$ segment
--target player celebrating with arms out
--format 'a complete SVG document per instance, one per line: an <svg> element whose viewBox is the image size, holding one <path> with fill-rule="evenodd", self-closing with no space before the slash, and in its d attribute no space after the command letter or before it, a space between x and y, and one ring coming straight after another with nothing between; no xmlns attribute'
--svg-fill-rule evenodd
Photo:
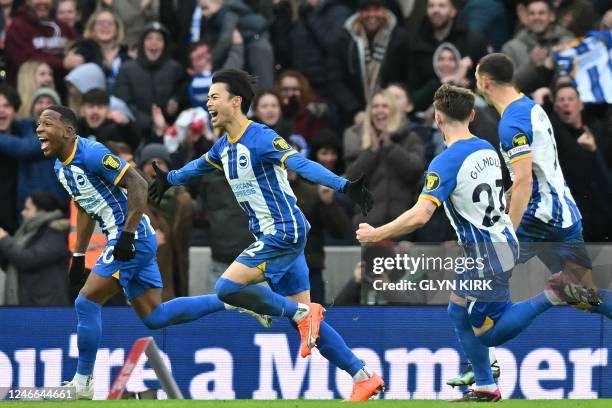
<svg viewBox="0 0 612 408"><path fill-rule="evenodd" d="M131 305L148 328L155 329L191 321L210 313L234 307L225 304L214 295L177 298L161 304L162 282L156 259L157 243L154 229L150 225L149 218L143 213L147 202L147 183L141 175L127 163L113 154L103 145L78 136L76 132L76 117L69 108L62 106L51 106L41 113L36 129L43 154L48 157L56 157L55 172L59 180L77 205L77 243L69 274L73 284L82 282L84 278L84 255L97 220L107 239L106 246L75 301L78 323L77 327L78 361L75 377L65 385L75 387L77 399L93 399L94 390L92 374L101 337L101 307L122 287ZM265 317L249 312L265 326L272 324Z"/></svg>
<svg viewBox="0 0 612 408"><path fill-rule="evenodd" d="M490 105L497 109L501 117L498 127L501 152L513 182L511 190L512 194L508 212L521 245L519 262L524 263L536 255L552 273L563 271L596 292L600 300L590 305L577 306L612 319L612 291L596 288L592 280L591 261L584 246L581 215L566 183L559 162L552 124L542 107L516 89L513 83L514 65L505 54L494 53L481 58L476 70L476 79L478 91ZM447 383L451 385L470 385L473 381L473 374L469 368L461 377L450 379ZM494 350L490 354L494 360Z"/></svg>
<svg viewBox="0 0 612 408"><path fill-rule="evenodd" d="M213 77L207 104L213 126L227 131L206 154L179 169L165 173L155 166L157 176L150 190L150 197L158 202L170 186L183 184L210 171L220 171L224 173L239 204L249 218L249 228L257 240L243 251L218 280L215 287L218 297L228 304L249 309L261 314L288 317L299 330L301 338L301 357L311 354L311 349L316 346L324 357L351 375L355 382L349 401L364 401L377 394L385 385L379 375L370 372L361 360L355 356L337 332L323 320L324 310L320 304L310 303L309 274L304 255L304 250L310 225L296 203L296 198L289 184L285 168L289 168L308 180L343 192L359 205L364 215L372 208L372 198L364 183L364 178L351 182L332 173L317 163L307 160L288 145L286 141L265 125L252 122L246 117L253 97L252 79L246 72L238 70L218 70ZM270 288L256 283L268 281Z"/></svg>
<svg viewBox="0 0 612 408"><path fill-rule="evenodd" d="M456 275L456 279L491 280L492 290L455 290L451 295L448 312L463 350L472 363L476 380L476 386L459 401L494 402L502 398L492 376L487 346L502 344L519 334L539 315L554 305L578 302L588 303L588 291L583 287L569 283L557 275L548 282L544 292L531 299L514 304L510 301L509 284L512 269L518 254L517 241L510 218L505 213L501 167L496 151L489 143L470 134L468 126L474 115L474 95L469 90L445 84L438 89L434 97L435 120L448 148L431 162L427 172L425 185L416 205L388 224L375 228L367 224L360 224L356 234L361 243L371 243L411 233L428 222L437 207L444 203L445 211L458 236L466 257L483 259L484 267Z"/></svg>

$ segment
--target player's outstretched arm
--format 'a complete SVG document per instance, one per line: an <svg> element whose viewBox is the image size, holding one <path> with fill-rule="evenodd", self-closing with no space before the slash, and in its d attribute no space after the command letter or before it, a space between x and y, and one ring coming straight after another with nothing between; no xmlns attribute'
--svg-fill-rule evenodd
<svg viewBox="0 0 612 408"><path fill-rule="evenodd" d="M524 156L519 161L514 161L511 165L514 175L514 180L512 186L512 199L510 202L508 214L516 231L526 210L531 197L533 181L532 174L532 158L529 156Z"/></svg>
<svg viewBox="0 0 612 408"><path fill-rule="evenodd" d="M166 172L160 169L154 161L153 165L156 175L155 180L149 188L149 197L155 202L159 204L165 192L173 185L182 185L194 178L199 177L206 173L216 169L223 172L221 165L214 162L210 157L211 150L199 158L188 163L179 169Z"/></svg>
<svg viewBox="0 0 612 408"><path fill-rule="evenodd" d="M322 185L347 194L352 200L360 206L363 215L366 216L373 206L373 199L371 194L365 185L365 176L363 175L357 180L352 182L342 177L338 176L318 163L307 159L299 154L291 154L281 161L284 165L297 173L304 178L314 183Z"/></svg>
<svg viewBox="0 0 612 408"><path fill-rule="evenodd" d="M368 224L364 223L360 224L356 234L357 239L361 244L378 242L382 240L396 237L408 234L418 229L428 222L437 207L435 203L430 200L421 197L413 207L402 214L394 220L380 227L375 228Z"/></svg>

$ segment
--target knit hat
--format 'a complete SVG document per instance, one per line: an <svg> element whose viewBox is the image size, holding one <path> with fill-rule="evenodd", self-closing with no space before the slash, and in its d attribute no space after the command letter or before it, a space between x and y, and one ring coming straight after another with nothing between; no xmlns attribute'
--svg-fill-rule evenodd
<svg viewBox="0 0 612 408"><path fill-rule="evenodd" d="M37 89L32 98L32 105L34 105L39 98L45 96L51 98L56 105L61 105L61 100L58 94L54 89L47 87L42 87L38 89Z"/></svg>
<svg viewBox="0 0 612 408"><path fill-rule="evenodd" d="M141 151L140 156L139 165L142 166L149 161L153 159L159 159L164 161L168 164L171 164L171 159L169 154L167 150L164 145L157 143L153 143L145 146Z"/></svg>

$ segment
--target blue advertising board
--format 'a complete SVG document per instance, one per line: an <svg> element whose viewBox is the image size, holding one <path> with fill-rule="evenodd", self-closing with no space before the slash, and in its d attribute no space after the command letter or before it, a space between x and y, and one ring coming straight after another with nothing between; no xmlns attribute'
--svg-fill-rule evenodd
<svg viewBox="0 0 612 408"><path fill-rule="evenodd" d="M153 336L185 397L196 399L249 399L344 398L350 393L352 381L349 375L333 367L315 351L310 358L299 358L299 335L285 319L276 319L272 329L263 329L255 320L236 312L220 312L191 323L156 331L147 330L130 308L103 308L103 335L94 374L97 399L105 398L134 341L139 337ZM387 385L383 399L448 399L460 396L460 391L445 385L444 380L459 373L464 359L444 307L403 307L364 306L360 307L331 307L325 319L340 332L350 347L374 370L382 373ZM499 384L504 398L612 398L612 323L602 317L564 307L546 311L520 336L495 350L503 372ZM76 318L73 308L0 308L0 387L56 386L72 377L77 363ZM161 388L144 356L135 369L128 386L128 391Z"/></svg>

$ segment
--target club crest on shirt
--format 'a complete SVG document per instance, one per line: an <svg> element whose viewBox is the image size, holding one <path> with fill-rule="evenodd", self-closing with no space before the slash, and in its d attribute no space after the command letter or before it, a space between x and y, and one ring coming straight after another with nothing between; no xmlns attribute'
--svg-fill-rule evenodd
<svg viewBox="0 0 612 408"><path fill-rule="evenodd" d="M116 170L120 168L121 164L120 159L117 157L111 154L105 154L102 159L102 163L105 168L109 170Z"/></svg>
<svg viewBox="0 0 612 408"><path fill-rule="evenodd" d="M517 147L521 146L528 145L528 140L526 135L521 133L520 133L518 134L517 134L513 137L512 142L513 147Z"/></svg>
<svg viewBox="0 0 612 408"><path fill-rule="evenodd" d="M281 137L276 137L272 142L274 149L278 151L282 151L290 149L292 147Z"/></svg>
<svg viewBox="0 0 612 408"><path fill-rule="evenodd" d="M425 187L426 191L432 191L438 188L438 187L440 183L440 179L439 175L433 172L431 172L426 174Z"/></svg>
<svg viewBox="0 0 612 408"><path fill-rule="evenodd" d="M249 160L246 154L241 154L238 159L238 164L241 169L245 169L247 168L249 164Z"/></svg>

